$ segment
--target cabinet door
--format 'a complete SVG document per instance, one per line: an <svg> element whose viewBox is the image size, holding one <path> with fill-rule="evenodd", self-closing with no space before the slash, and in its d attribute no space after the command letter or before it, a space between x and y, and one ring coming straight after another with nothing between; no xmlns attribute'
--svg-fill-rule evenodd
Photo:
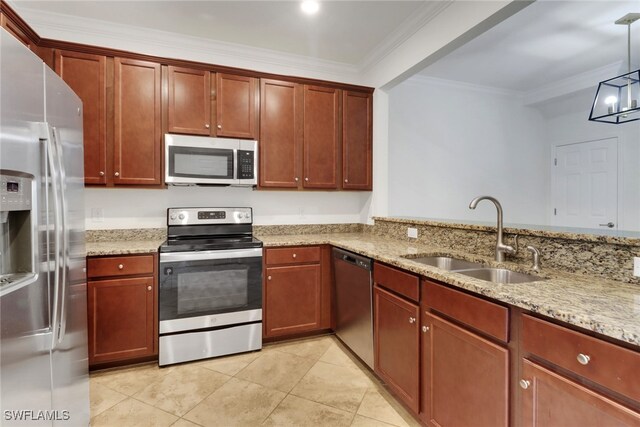
<svg viewBox="0 0 640 427"><path fill-rule="evenodd" d="M310 265L303 265L276 267L268 267L265 272L264 326L265 336L270 337L300 333L320 329L321 323L321 305L322 301L321 278L321 267L318 263Z"/></svg>
<svg viewBox="0 0 640 427"><path fill-rule="evenodd" d="M161 185L161 85L160 64L145 61L115 58L115 103L114 162L113 180L115 184L152 185Z"/></svg>
<svg viewBox="0 0 640 427"><path fill-rule="evenodd" d="M508 350L458 326L423 311L423 326L427 328L422 335L422 383L421 416L428 425L438 426L508 426L509 403L508 399L509 359Z"/></svg>
<svg viewBox="0 0 640 427"><path fill-rule="evenodd" d="M88 281L88 311L89 363L92 364L148 356L154 354L154 277L133 278L93 281Z"/></svg>
<svg viewBox="0 0 640 427"><path fill-rule="evenodd" d="M343 91L342 137L342 188L353 190L372 190L372 95L364 93Z"/></svg>
<svg viewBox="0 0 640 427"><path fill-rule="evenodd" d="M55 71L73 90L81 98L83 105L83 128L85 184L106 184L107 163L106 128L106 56L63 51L55 51Z"/></svg>
<svg viewBox="0 0 640 427"><path fill-rule="evenodd" d="M303 187L310 188L338 189L338 177L339 123L340 90L329 88L310 86L304 85L304 114L303 121L304 125L303 142L304 159L303 164L304 178Z"/></svg>
<svg viewBox="0 0 640 427"><path fill-rule="evenodd" d="M207 136L211 134L211 88L210 73L206 71L168 66L168 132L186 134L203 135Z"/></svg>
<svg viewBox="0 0 640 427"><path fill-rule="evenodd" d="M216 77L216 113L217 117L216 136L233 137L251 139L257 139L257 110L259 97L257 79L255 78L218 73Z"/></svg>
<svg viewBox="0 0 640 427"><path fill-rule="evenodd" d="M301 86L294 83L261 79L260 133L260 163L259 174L261 187L278 188L296 188L301 185L300 178L301 122Z"/></svg>
<svg viewBox="0 0 640 427"><path fill-rule="evenodd" d="M575 382L563 377L523 358L523 379L527 388L521 391L522 421L522 427L535 426L592 427L605 426L609 427L636 426L640 425L640 414L582 386Z"/></svg>
<svg viewBox="0 0 640 427"><path fill-rule="evenodd" d="M375 371L404 402L417 413L419 405L419 310L418 306L383 289L376 285L374 289L374 361Z"/></svg>

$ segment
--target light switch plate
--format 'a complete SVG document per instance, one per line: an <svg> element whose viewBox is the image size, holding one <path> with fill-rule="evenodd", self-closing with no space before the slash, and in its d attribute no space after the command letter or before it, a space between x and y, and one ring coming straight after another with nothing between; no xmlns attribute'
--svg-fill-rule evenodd
<svg viewBox="0 0 640 427"><path fill-rule="evenodd" d="M418 238L418 232L417 228L408 227L407 230L407 236L410 238Z"/></svg>
<svg viewBox="0 0 640 427"><path fill-rule="evenodd" d="M640 257L634 257L634 264L633 275L636 277L640 277Z"/></svg>

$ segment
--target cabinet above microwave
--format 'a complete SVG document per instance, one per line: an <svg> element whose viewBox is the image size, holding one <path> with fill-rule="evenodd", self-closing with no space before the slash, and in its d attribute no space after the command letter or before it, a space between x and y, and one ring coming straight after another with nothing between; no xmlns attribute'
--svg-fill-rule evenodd
<svg viewBox="0 0 640 427"><path fill-rule="evenodd" d="M218 138L165 134L164 142L165 158L165 183L172 185L215 185L248 186L256 185L258 176L257 141L226 138Z"/></svg>

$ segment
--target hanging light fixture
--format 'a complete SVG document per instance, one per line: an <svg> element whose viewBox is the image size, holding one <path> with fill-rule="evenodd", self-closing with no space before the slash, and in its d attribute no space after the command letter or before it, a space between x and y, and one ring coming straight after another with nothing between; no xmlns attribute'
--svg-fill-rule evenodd
<svg viewBox="0 0 640 427"><path fill-rule="evenodd" d="M600 82L596 94L590 113L589 120L606 123L617 124L640 120L640 69L632 72L631 69L631 26L636 20L640 19L640 13L630 13L614 22L618 25L627 25L628 35L628 73Z"/></svg>

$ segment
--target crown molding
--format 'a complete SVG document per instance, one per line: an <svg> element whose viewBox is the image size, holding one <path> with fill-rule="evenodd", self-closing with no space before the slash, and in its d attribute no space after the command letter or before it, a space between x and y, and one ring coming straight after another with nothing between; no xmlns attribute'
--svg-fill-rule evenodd
<svg viewBox="0 0 640 427"><path fill-rule="evenodd" d="M568 78L552 82L532 90L525 92L523 97L524 105L531 106L544 103L553 99L573 93L584 89L593 88L595 95L595 90L599 82L625 73L622 70L625 62L621 60L595 69L589 70Z"/></svg>
<svg viewBox="0 0 640 427"><path fill-rule="evenodd" d="M517 99L521 99L523 95L523 92L489 86L475 84L471 83L439 78L418 74L417 74L404 81L406 82L404 83L422 86L433 85L446 88L469 90L475 92L512 97Z"/></svg>
<svg viewBox="0 0 640 427"><path fill-rule="evenodd" d="M408 18L391 33L383 39L383 41L368 54L365 57L360 63L358 67L362 75L371 69L407 40L441 13L452 4L454 0L442 0L440 1L428 1L423 3L417 11Z"/></svg>
<svg viewBox="0 0 640 427"><path fill-rule="evenodd" d="M255 69L269 73L302 75L308 77L323 79L333 79L356 84L360 81L359 67L351 64L313 58L307 56L284 53L273 50L185 35L160 30L150 29L86 18L81 19L68 15L18 7L19 13L43 38L100 46L158 56L170 57L201 62L205 62L234 67Z"/></svg>

